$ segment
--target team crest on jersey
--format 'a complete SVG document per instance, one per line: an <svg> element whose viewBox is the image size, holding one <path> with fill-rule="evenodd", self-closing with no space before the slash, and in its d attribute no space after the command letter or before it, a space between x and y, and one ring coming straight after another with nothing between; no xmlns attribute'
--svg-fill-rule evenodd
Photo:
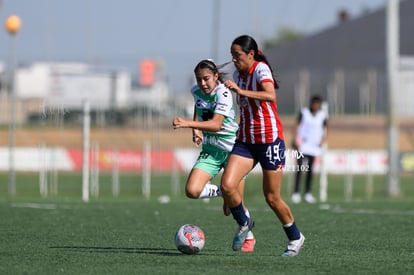
<svg viewBox="0 0 414 275"><path fill-rule="evenodd" d="M259 69L258 68L257 73L260 77L261 78L266 77L268 74L267 75L268 71L263 69Z"/></svg>

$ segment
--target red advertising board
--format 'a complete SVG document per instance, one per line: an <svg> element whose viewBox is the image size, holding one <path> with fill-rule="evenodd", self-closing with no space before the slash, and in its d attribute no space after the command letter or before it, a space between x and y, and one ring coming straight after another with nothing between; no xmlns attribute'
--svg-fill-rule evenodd
<svg viewBox="0 0 414 275"><path fill-rule="evenodd" d="M145 155L143 151L139 150L100 150L96 155L96 163L100 170L110 170L117 166L120 171L140 171L144 168ZM182 170L181 165L175 160L173 151L151 151L149 154L149 167L152 171L169 172L173 170L174 166L178 169ZM82 163L83 153L81 149L68 149L67 152L69 158L72 163L72 167L76 170L82 169ZM95 159L90 151L89 157L90 165L93 165L92 161Z"/></svg>

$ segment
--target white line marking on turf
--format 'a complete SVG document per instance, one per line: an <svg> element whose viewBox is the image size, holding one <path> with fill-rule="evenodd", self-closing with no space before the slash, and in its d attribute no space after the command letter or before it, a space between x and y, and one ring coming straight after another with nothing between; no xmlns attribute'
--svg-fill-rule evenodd
<svg viewBox="0 0 414 275"><path fill-rule="evenodd" d="M391 210L387 210L363 209L344 209L339 207L335 207L332 211L332 212L337 213L344 213L359 214L378 215L399 215L414 216L414 211Z"/></svg>
<svg viewBox="0 0 414 275"><path fill-rule="evenodd" d="M57 205L55 204L49 204L31 203L11 203L11 207L20 208L24 208L41 209L51 209L49 210L57 209Z"/></svg>
<svg viewBox="0 0 414 275"><path fill-rule="evenodd" d="M355 214L378 215L397 215L410 216L414 216L414 210L390 210L385 209L381 210L375 209L345 209L338 206L332 207L328 204L322 204L319 209L322 211L330 211L334 213L345 214ZM249 208L249 211L254 212L267 212L271 211L270 208ZM221 207L210 206L205 209L212 211L222 211Z"/></svg>

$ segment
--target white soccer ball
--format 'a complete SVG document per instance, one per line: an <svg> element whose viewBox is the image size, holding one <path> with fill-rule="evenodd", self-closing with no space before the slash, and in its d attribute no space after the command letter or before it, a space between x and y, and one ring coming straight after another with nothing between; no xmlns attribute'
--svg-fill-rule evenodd
<svg viewBox="0 0 414 275"><path fill-rule="evenodd" d="M185 254L196 254L202 250L204 246L205 242L205 236L203 231L198 226L191 224L185 224L180 227L177 231L175 235L175 244L178 250Z"/></svg>

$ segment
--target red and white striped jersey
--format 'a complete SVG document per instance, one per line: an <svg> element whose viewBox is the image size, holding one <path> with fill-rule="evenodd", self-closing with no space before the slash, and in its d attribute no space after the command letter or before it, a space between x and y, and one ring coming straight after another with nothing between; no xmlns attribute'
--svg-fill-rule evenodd
<svg viewBox="0 0 414 275"><path fill-rule="evenodd" d="M275 141L277 137L283 140L283 127L277 112L277 106L276 101L271 102L252 99L244 96L237 95L237 102L240 108L240 122L237 139L243 142L251 144L262 144L271 143ZM248 75L242 75L237 71L235 71L233 76L234 80L241 89L245 90L261 92L261 83L268 82L274 83L272 73L268 65L263 62L255 62L250 69Z"/></svg>

